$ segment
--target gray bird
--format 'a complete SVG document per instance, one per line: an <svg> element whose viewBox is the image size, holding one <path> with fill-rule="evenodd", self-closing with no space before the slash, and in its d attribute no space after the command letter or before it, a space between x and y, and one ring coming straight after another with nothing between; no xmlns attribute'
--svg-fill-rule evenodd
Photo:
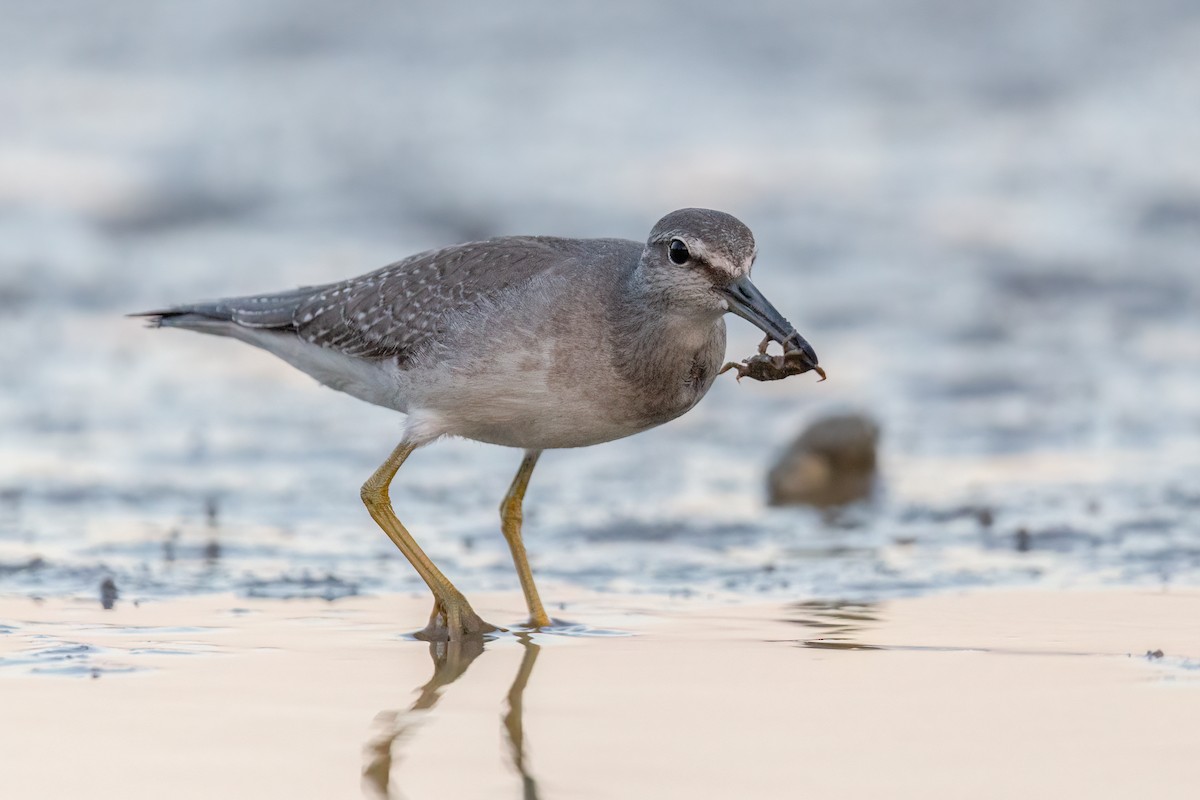
<svg viewBox="0 0 1200 800"><path fill-rule="evenodd" d="M496 630L477 615L464 596L429 559L394 514L387 490L398 468L415 449L448 434L526 450L523 461L500 508L503 532L510 547L534 628L552 625L538 596L521 537L522 501L533 469L543 449L588 446L638 433L683 415L707 393L721 365L726 341L724 314L733 311L816 369L817 354L749 280L757 249L751 231L731 214L693 207L672 212L655 224L645 245L626 240L514 236L426 251L351 280L286 292L197 303L140 313L152 327L172 327L231 337L269 351L329 387L408 415L401 442L360 490L371 516L411 563L432 591L436 603L422 638L455 640Z"/></svg>

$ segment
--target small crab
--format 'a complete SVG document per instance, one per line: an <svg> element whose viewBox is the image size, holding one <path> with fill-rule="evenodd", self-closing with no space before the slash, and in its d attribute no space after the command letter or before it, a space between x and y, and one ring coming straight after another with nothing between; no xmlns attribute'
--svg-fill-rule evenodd
<svg viewBox="0 0 1200 800"><path fill-rule="evenodd" d="M719 370L718 375L732 369L736 370L738 382L745 376L758 381L772 381L814 370L822 381L826 380L826 372L818 365L800 348L793 346L789 347L790 341L784 345L784 352L779 355L770 355L766 351L772 339L768 336L763 339L758 348L758 354L743 360L741 363L728 362Z"/></svg>

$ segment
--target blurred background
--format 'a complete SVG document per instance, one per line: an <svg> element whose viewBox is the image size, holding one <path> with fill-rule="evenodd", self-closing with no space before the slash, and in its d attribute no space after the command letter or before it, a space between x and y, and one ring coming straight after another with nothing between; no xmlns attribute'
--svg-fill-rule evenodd
<svg viewBox="0 0 1200 800"><path fill-rule="evenodd" d="M268 355L234 342L174 331L148 331L122 314L176 302L281 289L351 277L428 247L517 232L644 239L656 219L679 206L709 206L736 214L755 231L760 249L755 281L816 348L831 378L818 386L809 375L766 385L723 376L700 406L677 422L628 440L544 457L527 500L527 543L543 585L689 595L869 598L983 584L1195 583L1200 568L1200 6L1187 0L907 0L458 4L204 1L182 4L65 1L3 4L0 58L0 592L93 596L110 579L124 599L230 589L254 595L329 595L419 589L417 577L362 510L357 488L397 442L402 417L327 390ZM395 506L433 556L465 590L517 588L495 510L520 459L519 452L453 440L418 452L395 481ZM867 498L841 508L768 505L766 473L804 427L845 412L880 430L877 470ZM730 358L751 355L760 335L730 317Z"/></svg>

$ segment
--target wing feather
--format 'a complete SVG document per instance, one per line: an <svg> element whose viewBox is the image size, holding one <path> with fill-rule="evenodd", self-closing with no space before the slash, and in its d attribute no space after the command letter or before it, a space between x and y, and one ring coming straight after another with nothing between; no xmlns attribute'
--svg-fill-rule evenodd
<svg viewBox="0 0 1200 800"><path fill-rule="evenodd" d="M352 356L367 358L403 357L436 334L450 315L533 278L572 254L574 241L539 237L509 237L480 243L464 244L418 254L357 278L317 288L293 309L292 325L299 336L312 344L333 348Z"/></svg>

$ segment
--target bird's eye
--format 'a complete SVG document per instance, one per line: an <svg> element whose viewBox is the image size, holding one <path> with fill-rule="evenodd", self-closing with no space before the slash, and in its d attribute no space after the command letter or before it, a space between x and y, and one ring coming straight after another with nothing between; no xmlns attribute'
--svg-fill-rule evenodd
<svg viewBox="0 0 1200 800"><path fill-rule="evenodd" d="M687 263L690 258L690 254L686 245L682 240L675 238L670 241L668 249L670 261L677 265L682 265Z"/></svg>

